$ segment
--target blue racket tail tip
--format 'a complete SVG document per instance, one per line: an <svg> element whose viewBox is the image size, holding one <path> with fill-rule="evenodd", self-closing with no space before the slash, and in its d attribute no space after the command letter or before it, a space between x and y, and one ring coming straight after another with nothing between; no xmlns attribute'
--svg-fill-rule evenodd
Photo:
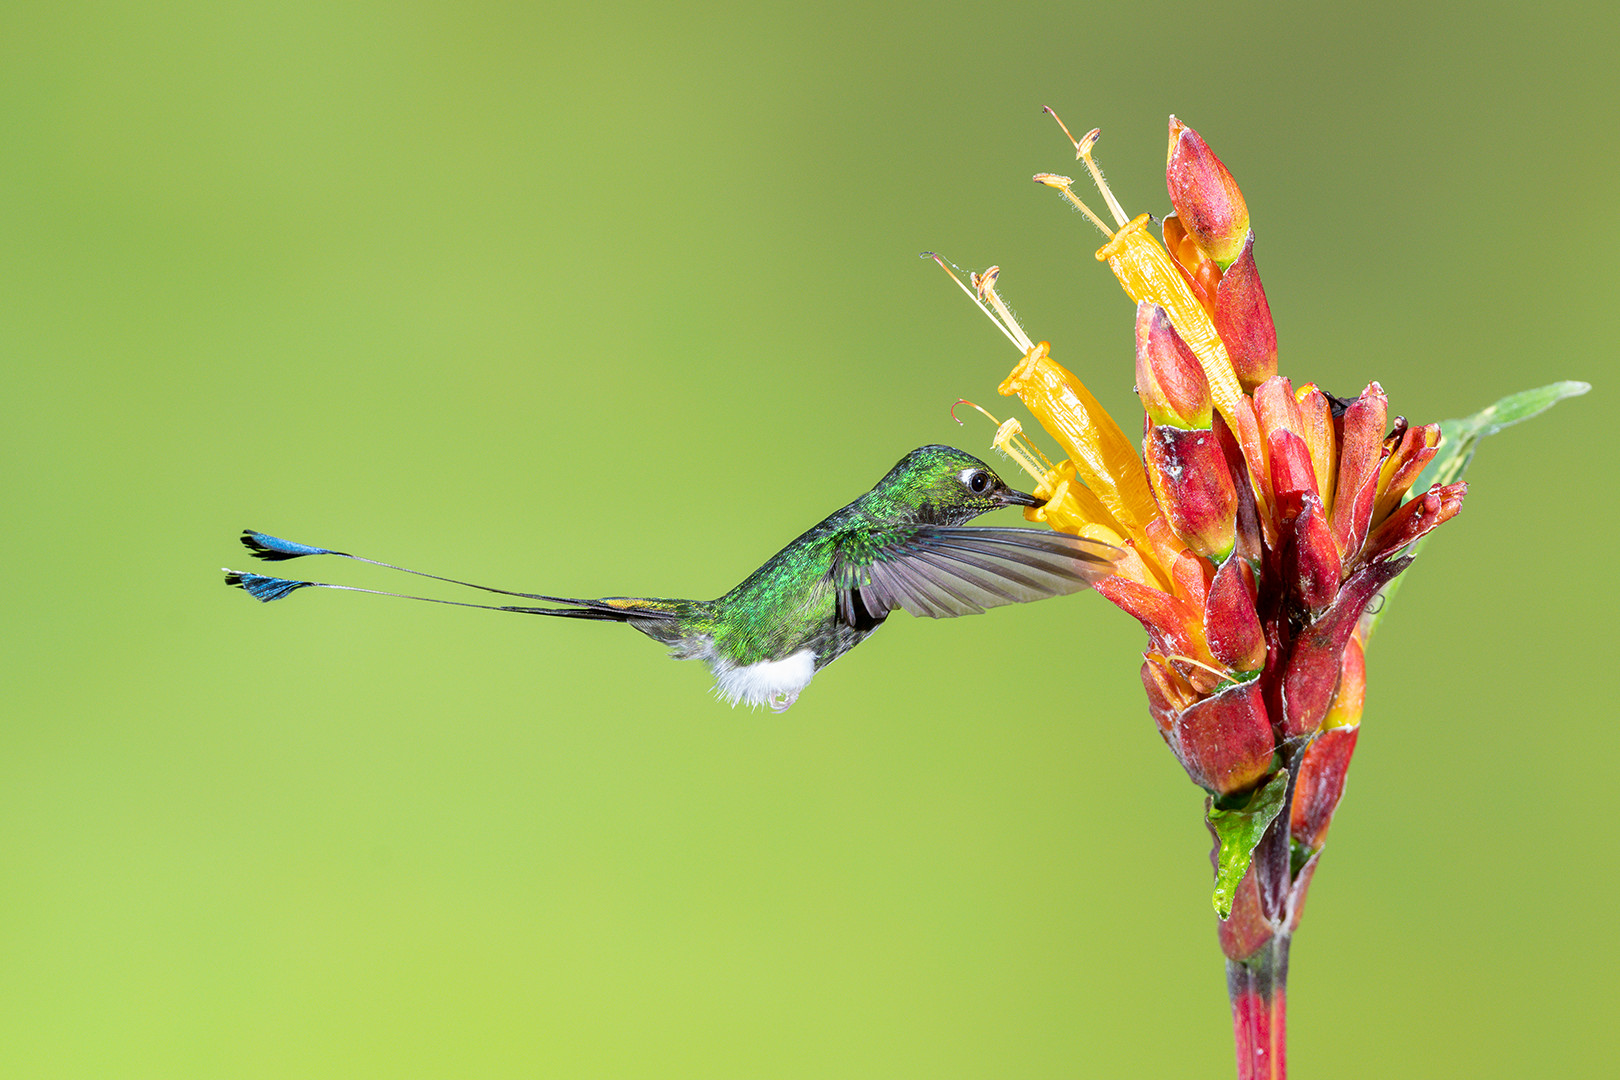
<svg viewBox="0 0 1620 1080"><path fill-rule="evenodd" d="M275 577L225 569L225 583L229 586L240 588L259 601L268 603L285 597L297 589L312 586L317 583Z"/></svg>
<svg viewBox="0 0 1620 1080"><path fill-rule="evenodd" d="M240 537L241 543L257 558L268 561L279 561L311 555L334 554L343 554L329 549L316 547L282 539L251 529L244 529Z"/></svg>

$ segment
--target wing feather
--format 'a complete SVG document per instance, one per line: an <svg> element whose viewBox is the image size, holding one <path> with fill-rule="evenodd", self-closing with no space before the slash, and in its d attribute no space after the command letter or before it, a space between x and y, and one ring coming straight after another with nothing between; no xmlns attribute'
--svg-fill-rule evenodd
<svg viewBox="0 0 1620 1080"><path fill-rule="evenodd" d="M865 565L844 565L839 570L839 612L847 623L854 612L854 590L859 590L861 604L872 617L880 619L898 608L917 616L937 618L975 614L992 607L1035 600L1080 591L1108 574L1119 550L1109 545L1047 530L1010 528L919 526L877 551Z"/></svg>

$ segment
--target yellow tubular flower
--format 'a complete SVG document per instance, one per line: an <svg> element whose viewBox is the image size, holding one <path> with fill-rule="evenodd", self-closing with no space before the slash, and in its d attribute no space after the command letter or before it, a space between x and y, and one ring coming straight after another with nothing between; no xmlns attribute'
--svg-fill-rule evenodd
<svg viewBox="0 0 1620 1080"><path fill-rule="evenodd" d="M1197 357L1207 377L1214 405L1235 431L1238 426L1234 419L1234 410L1243 393L1226 349L1213 324L1162 246L1146 229L1152 217L1144 213L1121 227L1096 254L1098 261L1106 261L1125 291L1136 302L1149 301L1163 307L1181 338Z"/></svg>
<svg viewBox="0 0 1620 1080"><path fill-rule="evenodd" d="M1064 446L1074 464L1077 475L1133 539L1145 539L1145 526L1158 512L1139 455L1129 439L1078 378L1051 359L1047 342L1037 342L999 388L1001 395L1017 394L1046 430Z"/></svg>
<svg viewBox="0 0 1620 1080"><path fill-rule="evenodd" d="M1147 301L1163 307L1180 337L1194 353L1204 371L1214 406L1242 446L1263 526L1269 535L1274 527L1269 504L1270 486L1266 454L1252 405L1243 392L1228 352L1204 308L1195 297L1163 247L1146 230L1152 216L1145 214L1129 221L1090 157L1098 133L1094 131L1075 144L1116 221L1117 231L1111 229L1074 194L1070 177L1047 173L1035 174L1034 181L1055 189L1109 238L1096 255L1099 261L1106 261L1128 295L1137 303Z"/></svg>
<svg viewBox="0 0 1620 1080"><path fill-rule="evenodd" d="M1110 544L1124 552L1111 568L1114 574L1161 591L1170 592L1170 578L1165 569L1143 554L1150 549L1128 541L1123 529L1110 516L1096 494L1078 481L1072 461L1065 461L1049 474L1052 483L1037 490L1050 495L1046 506L1025 511L1027 520L1045 523L1055 530Z"/></svg>
<svg viewBox="0 0 1620 1080"><path fill-rule="evenodd" d="M1043 506L1024 510L1026 520L1046 524L1055 530L1112 545L1122 552L1111 572L1142 585L1167 592L1171 591L1171 576L1163 559L1151 554L1155 549L1151 543L1138 547L1096 494L1078 479L1074 461L1065 459L1055 466L1028 440L1019 421L1013 418L999 424L992 446L1016 461L1035 482L1034 495L1047 500ZM967 403L993 422L995 418L971 401ZM1151 537L1154 530L1151 522L1146 531Z"/></svg>

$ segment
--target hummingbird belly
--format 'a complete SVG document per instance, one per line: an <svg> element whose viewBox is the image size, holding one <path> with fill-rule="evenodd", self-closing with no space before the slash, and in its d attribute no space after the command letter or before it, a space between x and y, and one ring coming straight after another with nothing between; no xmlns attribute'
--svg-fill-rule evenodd
<svg viewBox="0 0 1620 1080"><path fill-rule="evenodd" d="M792 705L799 694L816 674L816 658L813 649L804 648L781 659L738 665L720 656L710 656L709 663L716 680L716 693L733 706L739 703L751 706L768 705L774 712L782 712Z"/></svg>

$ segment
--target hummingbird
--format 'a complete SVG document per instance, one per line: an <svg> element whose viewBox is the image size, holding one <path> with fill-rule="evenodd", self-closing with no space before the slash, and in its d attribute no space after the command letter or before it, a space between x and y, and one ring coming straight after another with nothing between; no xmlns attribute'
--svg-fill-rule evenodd
<svg viewBox="0 0 1620 1080"><path fill-rule="evenodd" d="M802 534L723 596L711 601L638 597L570 598L493 588L246 530L239 539L259 560L280 561L315 555L337 556L492 593L540 602L548 606L477 604L227 570L224 581L267 603L309 586L518 613L624 623L668 647L674 659L705 661L714 677L716 694L725 701L785 711L821 669L865 639L896 610L931 618L954 617L1080 591L1107 574L1119 550L1110 545L1044 529L967 526L973 518L1002 507L1041 507L1046 501L1012 489L983 461L950 446L928 445L907 453L873 488Z"/></svg>

